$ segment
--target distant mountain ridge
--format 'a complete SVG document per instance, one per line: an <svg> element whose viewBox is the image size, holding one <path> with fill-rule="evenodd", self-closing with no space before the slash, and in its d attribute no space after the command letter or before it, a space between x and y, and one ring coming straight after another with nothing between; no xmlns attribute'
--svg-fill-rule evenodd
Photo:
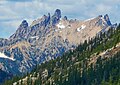
<svg viewBox="0 0 120 85"><path fill-rule="evenodd" d="M14 75L23 74L27 72L29 72L38 64L40 64L50 60L53 59L57 58L57 57L62 55L65 52L71 49L73 49L78 45L86 40L88 40L94 37L101 32L104 32L111 28L116 28L117 26L117 24L112 24L107 14L105 16L99 15L98 17L91 19L83 21L76 20L70 20L65 16L66 17L62 18L61 10L57 9L56 9L54 14L51 16L49 12L48 15L45 15L41 18L33 21L31 25L30 26L26 20L23 20L22 22L16 31L13 35L11 35L9 39L5 39L1 38L0 41L0 53L2 53L7 56L15 60L13 61L8 58L2 59L4 58L0 58L0 66L1 70L6 71L4 72L10 73Z"/></svg>

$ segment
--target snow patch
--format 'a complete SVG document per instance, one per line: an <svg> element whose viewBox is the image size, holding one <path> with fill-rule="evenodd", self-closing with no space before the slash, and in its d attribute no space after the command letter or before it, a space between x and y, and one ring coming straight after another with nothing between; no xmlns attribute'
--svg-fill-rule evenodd
<svg viewBox="0 0 120 85"><path fill-rule="evenodd" d="M77 28L78 33L79 32L87 27L85 26L87 25L81 25L81 27Z"/></svg>
<svg viewBox="0 0 120 85"><path fill-rule="evenodd" d="M81 29L85 29L86 27L86 25L82 25L81 28Z"/></svg>
<svg viewBox="0 0 120 85"><path fill-rule="evenodd" d="M84 21L84 22L89 21L95 19L95 17L85 20Z"/></svg>
<svg viewBox="0 0 120 85"><path fill-rule="evenodd" d="M105 23L106 23L105 19L103 18L105 17L101 17L102 21Z"/></svg>
<svg viewBox="0 0 120 85"><path fill-rule="evenodd" d="M14 82L13 85L17 85L17 82Z"/></svg>
<svg viewBox="0 0 120 85"><path fill-rule="evenodd" d="M34 38L39 39L39 37L37 36L33 36L29 38L34 39L36 39Z"/></svg>
<svg viewBox="0 0 120 85"><path fill-rule="evenodd" d="M11 59L9 60L15 61L15 59L7 56L3 53L0 52L0 58Z"/></svg>
<svg viewBox="0 0 120 85"><path fill-rule="evenodd" d="M77 30L79 33L81 29L79 28L77 28Z"/></svg>
<svg viewBox="0 0 120 85"><path fill-rule="evenodd" d="M57 24L57 27L61 29L64 29L65 27L62 23L58 23L60 24Z"/></svg>

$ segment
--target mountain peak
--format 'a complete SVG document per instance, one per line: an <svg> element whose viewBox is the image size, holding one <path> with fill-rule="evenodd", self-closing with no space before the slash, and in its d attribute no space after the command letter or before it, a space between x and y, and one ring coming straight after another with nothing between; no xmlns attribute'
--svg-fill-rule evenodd
<svg viewBox="0 0 120 85"><path fill-rule="evenodd" d="M52 25L54 25L59 22L59 21L61 17L61 10L60 9L56 9L54 15L52 17Z"/></svg>
<svg viewBox="0 0 120 85"><path fill-rule="evenodd" d="M109 17L107 13L106 15L105 13L104 18L108 18Z"/></svg>
<svg viewBox="0 0 120 85"><path fill-rule="evenodd" d="M54 15L58 17L59 18L61 18L61 10L60 9L56 9Z"/></svg>
<svg viewBox="0 0 120 85"><path fill-rule="evenodd" d="M67 20L67 16L64 16L64 20Z"/></svg>
<svg viewBox="0 0 120 85"><path fill-rule="evenodd" d="M102 15L97 16L100 17L102 17Z"/></svg>
<svg viewBox="0 0 120 85"><path fill-rule="evenodd" d="M108 25L112 25L111 24L108 14L106 14L105 13L104 18Z"/></svg>
<svg viewBox="0 0 120 85"><path fill-rule="evenodd" d="M25 28L28 27L28 22L25 20L23 20L20 26L21 27Z"/></svg>

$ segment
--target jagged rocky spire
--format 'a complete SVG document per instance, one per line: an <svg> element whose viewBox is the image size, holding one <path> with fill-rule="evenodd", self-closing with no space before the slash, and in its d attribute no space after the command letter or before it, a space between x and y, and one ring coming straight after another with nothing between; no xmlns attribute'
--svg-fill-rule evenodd
<svg viewBox="0 0 120 85"><path fill-rule="evenodd" d="M10 35L10 39L14 39L17 38L15 39L21 38L21 39L25 38L25 37L27 33L28 28L27 30L28 26L28 22L25 20L23 20L19 27L16 31L11 37Z"/></svg>
<svg viewBox="0 0 120 85"><path fill-rule="evenodd" d="M60 9L56 9L54 15L52 17L52 24L54 25L59 21L61 17L61 13Z"/></svg>
<svg viewBox="0 0 120 85"><path fill-rule="evenodd" d="M64 20L67 20L67 16L64 16Z"/></svg>
<svg viewBox="0 0 120 85"><path fill-rule="evenodd" d="M104 18L108 25L112 25L111 24L108 14L107 14L103 16L105 17Z"/></svg>
<svg viewBox="0 0 120 85"><path fill-rule="evenodd" d="M25 20L23 20L20 26L20 27L27 28L28 26L28 22Z"/></svg>
<svg viewBox="0 0 120 85"><path fill-rule="evenodd" d="M50 24L54 25L59 22L59 21L61 17L61 11L58 9L56 9L52 17L49 12L48 15L44 15L42 18L41 22L41 26L45 26L45 28L48 24L52 23Z"/></svg>
<svg viewBox="0 0 120 85"><path fill-rule="evenodd" d="M54 14L59 20L61 17L61 10L60 9L56 9L55 13Z"/></svg>

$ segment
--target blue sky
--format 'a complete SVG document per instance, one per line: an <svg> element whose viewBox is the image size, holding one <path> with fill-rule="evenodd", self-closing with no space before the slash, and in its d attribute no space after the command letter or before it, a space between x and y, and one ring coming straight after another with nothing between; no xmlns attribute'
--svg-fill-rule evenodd
<svg viewBox="0 0 120 85"><path fill-rule="evenodd" d="M110 18L113 23L117 22L118 24L120 21L120 0L0 0L0 38L7 38L14 33L24 18L25 19L27 20L30 25L33 20L34 20L41 17L43 15L48 13L49 11L52 15L54 13L55 9L60 8L62 12L62 16L64 16L66 15L69 19L74 18L81 20L87 19L90 18L95 17L102 14L103 15L108 14Z"/></svg>

